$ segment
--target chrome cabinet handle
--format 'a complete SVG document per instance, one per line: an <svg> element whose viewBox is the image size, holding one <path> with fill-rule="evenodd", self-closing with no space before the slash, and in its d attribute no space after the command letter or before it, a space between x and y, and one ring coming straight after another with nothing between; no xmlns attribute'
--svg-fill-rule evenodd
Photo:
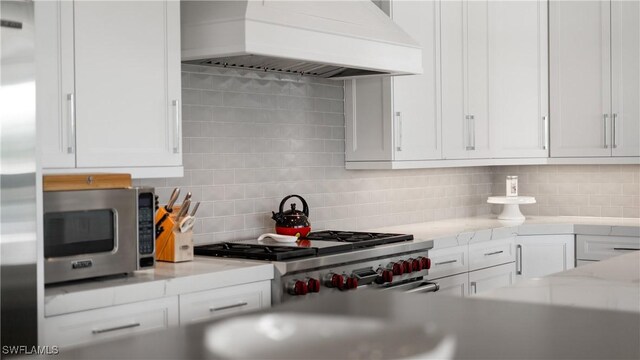
<svg viewBox="0 0 640 360"><path fill-rule="evenodd" d="M400 112L396 112L395 115L397 120L398 133L398 137L396 149L398 151L402 151L402 142L403 138L402 134L403 130L402 125L402 113Z"/></svg>
<svg viewBox="0 0 640 360"><path fill-rule="evenodd" d="M471 281L470 286L473 290L472 294L477 294L477 284L476 282L472 282Z"/></svg>
<svg viewBox="0 0 640 360"><path fill-rule="evenodd" d="M544 116L542 117L543 123L543 150L548 150L549 146L549 121L548 116Z"/></svg>
<svg viewBox="0 0 640 360"><path fill-rule="evenodd" d="M181 128L180 109L180 105L179 100L173 100L172 105L173 103L175 113L175 117L174 142L173 152L175 153L179 153L180 136L181 136L180 132Z"/></svg>
<svg viewBox="0 0 640 360"><path fill-rule="evenodd" d="M516 245L516 274L518 275L522 275L522 245Z"/></svg>
<svg viewBox="0 0 640 360"><path fill-rule="evenodd" d="M475 122L474 115L466 115L465 118L467 121L467 134L466 138L467 144L465 148L468 151L475 150Z"/></svg>
<svg viewBox="0 0 640 360"><path fill-rule="evenodd" d="M636 251L640 250L640 248L635 248L619 247L614 247L613 249L616 251Z"/></svg>
<svg viewBox="0 0 640 360"><path fill-rule="evenodd" d="M613 113L612 116L612 146L613 148L617 148L616 132L617 118L617 113Z"/></svg>
<svg viewBox="0 0 640 360"><path fill-rule="evenodd" d="M609 147L607 141L607 122L609 115L607 114L603 114L603 135L604 147L605 149Z"/></svg>
<svg viewBox="0 0 640 360"><path fill-rule="evenodd" d="M114 331L131 328L137 327L141 325L140 323L131 323L133 324L129 324L108 328L91 330L93 334L99 334Z"/></svg>
<svg viewBox="0 0 640 360"><path fill-rule="evenodd" d="M504 252L505 251L500 250L502 251L496 251L488 253L485 253L484 256L488 256L500 254Z"/></svg>
<svg viewBox="0 0 640 360"><path fill-rule="evenodd" d="M432 282L425 282L412 289L405 292L406 293L417 293L434 292L438 291L440 288L438 283Z"/></svg>
<svg viewBox="0 0 640 360"><path fill-rule="evenodd" d="M441 265L453 263L457 262L457 259L452 259L454 260L450 260L436 263L433 265Z"/></svg>
<svg viewBox="0 0 640 360"><path fill-rule="evenodd" d="M73 93L69 93L67 96L68 109L69 127L68 125L67 153L71 154L75 153L76 142L75 135L76 122L75 107L75 97Z"/></svg>
<svg viewBox="0 0 640 360"><path fill-rule="evenodd" d="M213 307L208 310L211 312L213 312L225 310L235 308L242 307L248 305L248 303L246 302L239 302L239 303L228 305L217 307Z"/></svg>

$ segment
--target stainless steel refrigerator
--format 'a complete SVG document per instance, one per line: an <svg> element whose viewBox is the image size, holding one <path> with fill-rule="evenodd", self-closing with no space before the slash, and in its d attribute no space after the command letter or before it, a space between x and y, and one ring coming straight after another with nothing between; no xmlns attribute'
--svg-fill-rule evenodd
<svg viewBox="0 0 640 360"><path fill-rule="evenodd" d="M1 147L0 180L1 219L0 234L0 314L1 326L0 330L2 346L17 345L33 346L37 344L38 338L37 320L38 316L37 233L36 138L36 99L34 52L34 10L32 1L11 1L1 0L0 5L0 54L1 58L0 77L0 137Z"/></svg>

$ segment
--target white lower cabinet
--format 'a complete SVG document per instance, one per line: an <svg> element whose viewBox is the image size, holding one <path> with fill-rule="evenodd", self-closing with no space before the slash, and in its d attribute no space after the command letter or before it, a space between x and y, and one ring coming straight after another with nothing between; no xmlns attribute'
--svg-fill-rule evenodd
<svg viewBox="0 0 640 360"><path fill-rule="evenodd" d="M235 313L254 310L271 306L271 299L270 292L271 290L270 281L264 281L223 288L180 295L180 326L188 325L192 323L211 319Z"/></svg>
<svg viewBox="0 0 640 360"><path fill-rule="evenodd" d="M512 285L515 281L515 262L510 263L474 271L469 272L469 294L474 295L494 289Z"/></svg>
<svg viewBox="0 0 640 360"><path fill-rule="evenodd" d="M178 306L178 295L159 299L67 314L45 318L44 325L44 344L63 347L133 335L145 332L163 329L178 325L179 321Z"/></svg>
<svg viewBox="0 0 640 360"><path fill-rule="evenodd" d="M469 244L469 270L471 271L516 261L515 260L515 237L507 237L509 238L498 239L487 241L483 241Z"/></svg>
<svg viewBox="0 0 640 360"><path fill-rule="evenodd" d="M577 235L576 240L576 257L578 260L597 261L624 254L632 251L636 251L640 250L640 237L630 236L613 236L591 235Z"/></svg>
<svg viewBox="0 0 640 360"><path fill-rule="evenodd" d="M468 258L468 246L464 245L465 246L458 246L433 250L429 251L429 257L431 260L431 267L429 270L428 279L434 279L462 273L467 273L469 269Z"/></svg>
<svg viewBox="0 0 640 360"><path fill-rule="evenodd" d="M432 281L438 283L440 289L433 294L463 297L468 296L469 292L469 277L467 271L465 273L446 277L438 279Z"/></svg>
<svg viewBox="0 0 640 360"><path fill-rule="evenodd" d="M574 268L575 260L575 239L574 235L547 235L539 236L518 236L516 239L516 280L534 277L540 277Z"/></svg>

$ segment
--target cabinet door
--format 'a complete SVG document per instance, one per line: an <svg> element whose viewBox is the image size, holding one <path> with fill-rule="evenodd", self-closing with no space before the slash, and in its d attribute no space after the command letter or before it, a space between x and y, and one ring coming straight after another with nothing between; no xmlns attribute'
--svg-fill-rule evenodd
<svg viewBox="0 0 640 360"><path fill-rule="evenodd" d="M473 295L492 290L497 288L509 286L513 284L515 280L515 267L513 262L507 264L469 272L469 294Z"/></svg>
<svg viewBox="0 0 640 360"><path fill-rule="evenodd" d="M450 276L434 280L432 281L438 283L439 287L438 291L433 294L438 295L443 295L464 297L468 295L469 284L468 279L468 273L464 273L458 275Z"/></svg>
<svg viewBox="0 0 640 360"><path fill-rule="evenodd" d="M423 50L422 55L423 75L401 76L392 78L393 86L393 108L395 120L395 132L394 160L425 160L441 158L440 141L440 125L436 102L436 92L438 84L437 62L439 57L437 39L438 20L437 13L438 1L392 1L391 6L391 13L393 20L411 36L421 44Z"/></svg>
<svg viewBox="0 0 640 360"><path fill-rule="evenodd" d="M463 1L457 0L442 1L440 6L441 68L442 139L443 159L460 159L470 157L467 148L471 142L466 130L467 124L465 117L465 74L464 47L465 33L463 25Z"/></svg>
<svg viewBox="0 0 640 360"><path fill-rule="evenodd" d="M597 261L624 254L634 251L640 251L640 238L636 237L581 235L577 235L576 240L576 259L583 260Z"/></svg>
<svg viewBox="0 0 640 360"><path fill-rule="evenodd" d="M516 239L516 279L519 280L525 278L540 277L574 268L575 258L575 239L573 235L546 235L544 236L518 236Z"/></svg>
<svg viewBox="0 0 640 360"><path fill-rule="evenodd" d="M441 27L442 125L443 159L490 158L489 135L488 92L487 6L487 1L453 1L441 2Z"/></svg>
<svg viewBox="0 0 640 360"><path fill-rule="evenodd" d="M181 164L180 109L180 91L179 1L141 1L137 2L113 1L76 1L74 5L77 139L78 146L77 167L176 166Z"/></svg>
<svg viewBox="0 0 640 360"><path fill-rule="evenodd" d="M498 158L527 157L548 157L548 151L546 145L546 121L548 117L548 67L547 26L547 1L528 0L526 1L489 1L488 10L489 80L488 89L489 110L493 156Z"/></svg>
<svg viewBox="0 0 640 360"><path fill-rule="evenodd" d="M255 283L245 284L188 294L180 295L180 325L183 326L196 322L207 320L236 313L250 311L270 306L271 286L269 280Z"/></svg>
<svg viewBox="0 0 640 360"><path fill-rule="evenodd" d="M93 342L104 341L110 339L134 336L143 332L156 331L178 325L178 296L165 298L74 313L50 317L46 318L44 322L44 345L56 345L61 347Z"/></svg>
<svg viewBox="0 0 640 360"><path fill-rule="evenodd" d="M550 91L551 157L594 157L611 155L610 138L610 56L610 1L550 1Z"/></svg>
<svg viewBox="0 0 640 360"><path fill-rule="evenodd" d="M68 1L35 1L36 47L37 114L39 141L43 168L74 168L76 163L75 155L76 151L75 141L74 106L75 97L74 78L73 16L73 3Z"/></svg>
<svg viewBox="0 0 640 360"><path fill-rule="evenodd" d="M640 1L612 1L611 5L612 73L612 152L613 156L640 156Z"/></svg>

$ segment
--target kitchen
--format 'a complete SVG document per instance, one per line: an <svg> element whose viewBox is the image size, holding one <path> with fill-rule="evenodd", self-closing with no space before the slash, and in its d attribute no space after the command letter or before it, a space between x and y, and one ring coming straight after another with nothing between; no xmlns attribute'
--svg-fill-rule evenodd
<svg viewBox="0 0 640 360"><path fill-rule="evenodd" d="M272 214L286 195L297 194L307 201L312 230L360 231L382 229L434 241L429 258L460 245L466 269L444 274L466 278L455 287L462 296L471 293L471 272L496 266L471 267L471 237L497 228L524 236L560 235L563 258L562 269L572 268L579 259L579 243L570 240L581 236L616 235L634 244L638 237L640 171L638 81L638 5L632 2L526 2L521 7L495 2L378 2L420 45L422 75L335 80L316 77L193 64L185 49L199 38L188 33L185 4L170 1L132 7L128 18L107 2L93 8L81 2L36 3L36 24L46 23L44 46L37 42L36 51L50 52L38 81L38 124L40 164L45 174L62 173L131 172L135 185L153 187L163 205L176 187L200 203L193 231L194 245L254 239L275 229ZM182 326L183 297L198 303L197 294L231 298L244 284L258 283L256 309L271 305L273 269L263 264L251 267L234 260L203 259L197 256L195 261L176 264L157 262L155 270L142 270L115 286L98 287L90 293L79 284L44 287L43 259L38 258L38 344L62 346L64 339L46 340L62 330L46 331L47 323L73 324L73 316L104 318L129 305L127 316L153 304L168 309L160 327ZM504 225L495 218L501 206L488 204L487 197L505 195L505 178L518 175L518 193L534 197L537 203L520 206L533 225ZM155 32L141 31L136 13L167 34L143 51L131 52ZM512 259L494 265L510 267L507 285L516 281L515 258L527 265L513 241L506 246ZM570 47L577 26L587 28L580 46ZM515 13L493 23L478 14L500 15L502 10ZM294 8L301 16L319 9L298 4ZM195 284L182 275L191 271L207 284ZM321 293L302 296L299 306L329 290L323 287ZM303 50L314 44L320 49L324 42L304 41ZM530 230L537 223L548 223L547 230ZM370 17L379 20L381 13L369 7ZM588 227L598 225L613 228L610 232ZM160 108L153 101L159 97L168 105ZM42 107L52 116L43 124ZM124 25L114 34L114 18ZM200 9L191 15L213 16ZM141 276L143 285L129 284ZM124 329L124 334L136 334L135 329ZM167 67L163 77L153 75ZM599 43L600 35L612 42ZM73 28L66 17L75 17ZM68 129L68 118L77 122ZM147 130L152 136L138 136Z"/></svg>

